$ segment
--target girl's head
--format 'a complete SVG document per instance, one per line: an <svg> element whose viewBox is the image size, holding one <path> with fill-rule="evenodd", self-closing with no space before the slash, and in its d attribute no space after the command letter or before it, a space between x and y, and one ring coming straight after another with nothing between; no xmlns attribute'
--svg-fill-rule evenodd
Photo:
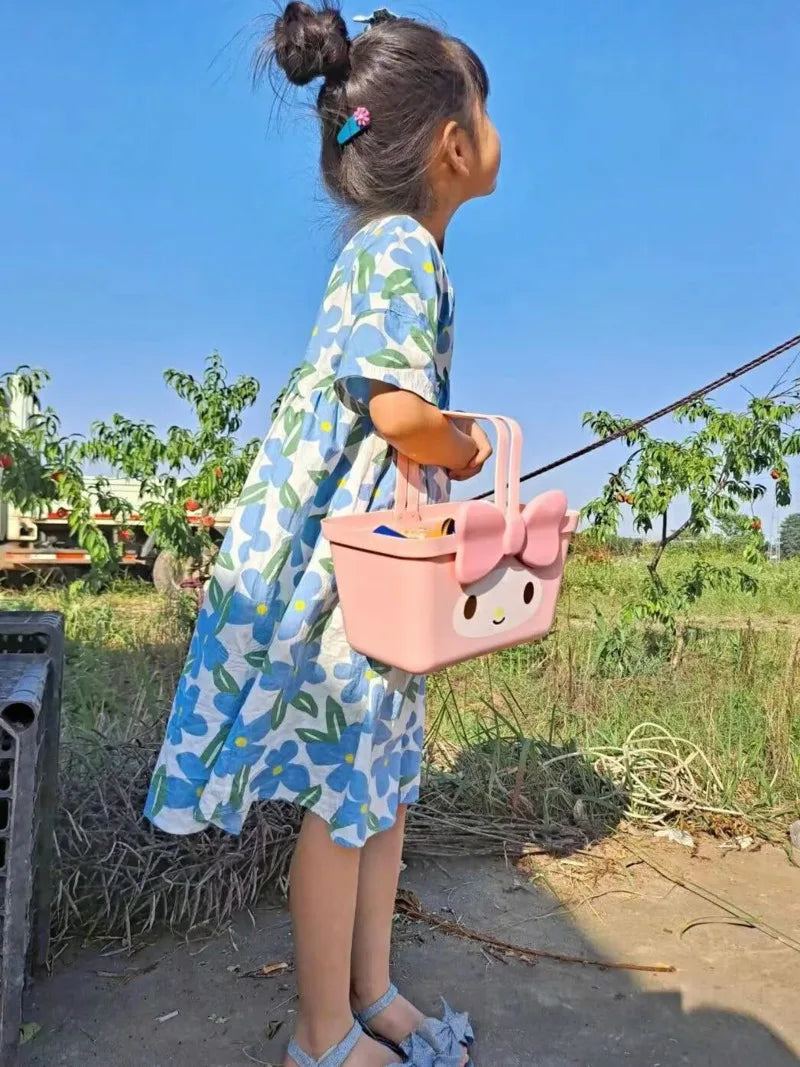
<svg viewBox="0 0 800 1067"><path fill-rule="evenodd" d="M445 221L465 201L494 191L500 159L499 137L485 110L490 85L485 68L476 54L463 42L419 21L405 18L376 19L369 29L351 40L346 24L333 0L325 0L318 10L303 2L290 2L255 56L256 75L264 73L273 58L291 83L302 85L324 78L317 100L322 136L321 166L325 184L335 200L345 206L359 224L387 214L409 214L421 219L441 216ZM371 123L363 133L341 146L337 139L341 128L359 107L368 109Z"/></svg>

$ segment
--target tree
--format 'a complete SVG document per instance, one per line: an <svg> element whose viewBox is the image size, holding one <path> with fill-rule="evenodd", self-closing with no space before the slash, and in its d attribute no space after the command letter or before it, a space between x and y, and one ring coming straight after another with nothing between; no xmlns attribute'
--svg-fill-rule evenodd
<svg viewBox="0 0 800 1067"><path fill-rule="evenodd" d="M633 451L609 478L600 495L586 506L583 512L600 541L617 534L623 505L631 508L634 528L643 534L657 529L656 547L648 565L648 595L625 606L626 617L657 620L675 633L678 617L710 587L735 584L751 592L757 587L754 578L740 567L717 565L701 558L666 582L659 569L666 548L682 537L703 535L718 523L737 525L745 531L742 547L742 560L754 562L763 558L765 544L760 521L748 510L768 492L763 477L774 486L776 503L785 507L791 499L787 457L800 454L800 432L794 424L797 414L796 402L788 403L779 398L752 398L744 412L724 411L706 399L697 400L676 412L676 422L694 428L682 441L653 438L645 429L633 429L622 438ZM632 424L605 412L584 415L584 424L602 438ZM672 527L670 516L681 507L689 514Z"/></svg>
<svg viewBox="0 0 800 1067"><path fill-rule="evenodd" d="M0 375L0 494L17 508L31 515L47 512L56 501L65 508L67 521L77 544L89 554L96 572L113 569L120 549L108 541L93 519L92 496L96 498L102 511L113 512L126 506L110 495L107 479L100 477L86 480L80 466L82 444L76 436L60 436L60 421L51 407L33 411L23 427L16 425L11 416L15 399L31 400L39 396L50 380L46 371L20 366L16 371Z"/></svg>
<svg viewBox="0 0 800 1067"><path fill-rule="evenodd" d="M780 532L780 547L782 559L790 559L800 555L800 513L793 513L785 518L781 525Z"/></svg>
<svg viewBox="0 0 800 1067"><path fill-rule="evenodd" d="M166 370L163 380L191 408L195 424L192 429L174 425L162 436L151 423L134 421L116 413L109 422L94 422L90 439L81 449L81 459L105 463L125 477L137 481L142 502L140 512L146 533L153 535L159 547L179 559L199 563L213 552L212 531L215 513L237 499L259 447L258 438L241 444L235 436L241 428L243 412L254 404L259 392L259 383L252 376L241 376L230 384L221 356L215 351L207 359L201 380L178 370ZM202 519L198 526L187 522L187 511Z"/></svg>

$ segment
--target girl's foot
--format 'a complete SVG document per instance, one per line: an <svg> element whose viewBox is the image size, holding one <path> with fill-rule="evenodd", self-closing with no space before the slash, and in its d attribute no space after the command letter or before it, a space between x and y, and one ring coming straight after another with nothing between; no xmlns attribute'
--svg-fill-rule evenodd
<svg viewBox="0 0 800 1067"><path fill-rule="evenodd" d="M390 1049L364 1034L344 1061L342 1067L387 1067L391 1065L401 1063L402 1059ZM314 1048L305 1038L301 1024L299 1024L295 1039L299 1047L305 1051L315 1060L322 1058L330 1048ZM284 1063L284 1067L300 1067L288 1053Z"/></svg>
<svg viewBox="0 0 800 1067"><path fill-rule="evenodd" d="M385 1009L369 1019L368 1026L370 1030L381 1038L389 1041L398 1046L424 1023L424 1016L414 1005L401 995L398 994ZM352 1005L354 1013L362 1011L374 1003L376 998L369 999L353 998ZM469 1061L469 1051L465 1046L462 1061L462 1067L466 1067Z"/></svg>

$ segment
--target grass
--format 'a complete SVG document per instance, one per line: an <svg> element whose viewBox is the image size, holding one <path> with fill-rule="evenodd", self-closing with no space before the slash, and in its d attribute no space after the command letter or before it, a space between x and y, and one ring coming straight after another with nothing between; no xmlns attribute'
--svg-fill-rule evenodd
<svg viewBox="0 0 800 1067"><path fill-rule="evenodd" d="M409 823L409 852L432 855L524 849L532 840L565 851L612 831L623 817L704 825L721 833L738 833L754 826L769 835L780 835L800 808L800 565L763 566L758 597L718 593L703 599L677 664L658 633L617 624L620 605L642 579L642 560L594 563L572 559L558 626L548 640L454 668L430 680L428 707L428 762L424 797ZM290 808L261 805L239 840L211 831L179 842L151 830L141 818L144 796L190 636L194 610L190 602L169 603L147 586L125 583L99 596L49 587L0 594L0 607L63 611L66 620L67 648L64 701L63 815L59 832L60 878L56 921L60 941L77 930L132 943L153 925L217 926L283 878L298 822ZM607 616L599 627L593 623L597 607ZM677 552L666 564L681 566Z"/></svg>

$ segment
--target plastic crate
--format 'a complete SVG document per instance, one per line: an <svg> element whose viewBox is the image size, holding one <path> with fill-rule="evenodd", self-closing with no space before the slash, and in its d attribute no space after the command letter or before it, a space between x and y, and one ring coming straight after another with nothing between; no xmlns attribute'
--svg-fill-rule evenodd
<svg viewBox="0 0 800 1067"><path fill-rule="evenodd" d="M58 755L64 651L63 619L58 615L39 613L0 613L0 1062L5 1066L14 1062L22 1017L22 999L28 977L47 964L53 885L54 827L58 788Z"/></svg>

